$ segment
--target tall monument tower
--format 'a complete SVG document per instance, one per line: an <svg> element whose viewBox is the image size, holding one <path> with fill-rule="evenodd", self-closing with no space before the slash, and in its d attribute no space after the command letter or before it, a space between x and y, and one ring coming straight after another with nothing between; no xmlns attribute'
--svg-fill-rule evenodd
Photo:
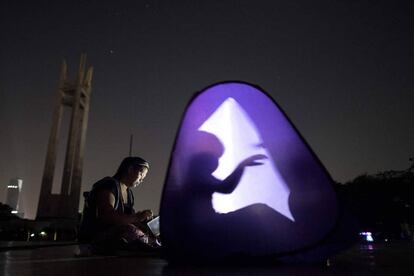
<svg viewBox="0 0 414 276"><path fill-rule="evenodd" d="M80 61L79 70L75 81L69 81L67 74L67 66L65 61L62 63L58 87L58 91L57 100L52 121L52 126L49 139L45 164L40 195L37 213L37 219L49 219L53 218L70 219L77 219L78 213L81 185L83 161L89 109L93 68L89 67L86 71L86 55L82 54ZM70 108L71 116L66 153L64 164L61 189L60 194L52 194L52 190L57 154L57 148L59 142L63 111L65 106Z"/></svg>

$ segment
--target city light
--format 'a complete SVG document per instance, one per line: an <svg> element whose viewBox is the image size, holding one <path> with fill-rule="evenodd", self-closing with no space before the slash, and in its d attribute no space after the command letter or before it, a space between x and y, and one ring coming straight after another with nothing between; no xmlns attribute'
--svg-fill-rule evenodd
<svg viewBox="0 0 414 276"><path fill-rule="evenodd" d="M371 232L360 232L359 236L360 234L360 236L364 236L366 241L369 242L374 242L374 240Z"/></svg>
<svg viewBox="0 0 414 276"><path fill-rule="evenodd" d="M8 185L7 188L14 189L20 188L16 185Z"/></svg>

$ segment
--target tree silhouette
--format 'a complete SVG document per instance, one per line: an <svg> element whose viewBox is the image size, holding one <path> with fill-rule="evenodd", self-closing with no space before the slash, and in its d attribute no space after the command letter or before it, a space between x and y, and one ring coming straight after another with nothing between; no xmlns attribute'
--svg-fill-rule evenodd
<svg viewBox="0 0 414 276"><path fill-rule="evenodd" d="M414 159L410 157L411 165L405 170L400 171L392 170L380 172L372 175L364 174L357 177L351 181L344 184L337 184L337 190L339 195L360 223L361 231L368 230L373 231L378 237L398 239L412 239L411 229L414 224L414 197L412 197L414 181Z"/></svg>

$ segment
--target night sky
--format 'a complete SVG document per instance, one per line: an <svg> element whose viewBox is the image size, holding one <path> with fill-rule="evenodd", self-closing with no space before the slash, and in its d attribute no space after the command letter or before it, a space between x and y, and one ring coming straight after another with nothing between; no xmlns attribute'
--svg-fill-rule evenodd
<svg viewBox="0 0 414 276"><path fill-rule="evenodd" d="M13 1L3 0L0 5L0 202L5 200L6 187L12 177L23 178L23 203L26 217L35 217L55 99L60 65L64 57L68 61L70 77L75 78L81 52L87 53L89 64L94 67L90 116L86 147L83 178L83 190L88 190L95 181L114 172L122 158L128 155L130 134L134 135L133 153L149 160L151 169L146 181L135 191L136 209L151 208L157 211L168 163L176 132L186 104L194 93L213 83L226 80L240 80L256 84L271 94L285 111L336 181L345 182L361 174L393 169L402 170L409 166L408 158L414 156L414 5L412 1L304 1L187 0L183 1ZM60 153L65 152L62 144Z"/></svg>

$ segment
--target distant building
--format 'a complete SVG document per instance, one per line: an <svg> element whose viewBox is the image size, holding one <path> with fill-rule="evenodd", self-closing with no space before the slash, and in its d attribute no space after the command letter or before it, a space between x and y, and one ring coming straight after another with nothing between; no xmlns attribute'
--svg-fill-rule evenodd
<svg viewBox="0 0 414 276"><path fill-rule="evenodd" d="M10 180L10 184L7 187L7 193L6 204L10 206L13 210L12 212L16 214L19 213L19 199L22 187L23 181L23 180L19 178L15 178Z"/></svg>

